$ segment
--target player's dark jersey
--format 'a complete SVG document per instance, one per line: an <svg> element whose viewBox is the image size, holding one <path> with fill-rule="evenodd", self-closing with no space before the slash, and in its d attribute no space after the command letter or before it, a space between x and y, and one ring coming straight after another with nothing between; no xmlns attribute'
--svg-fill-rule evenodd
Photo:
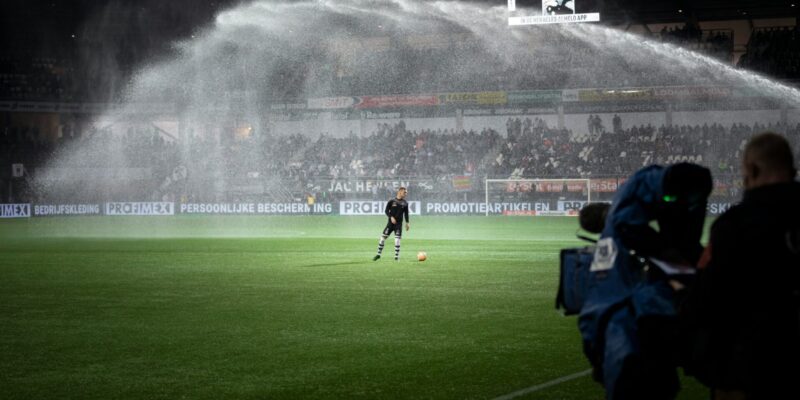
<svg viewBox="0 0 800 400"><path fill-rule="evenodd" d="M396 220L398 225L402 223L404 217L406 222L409 222L409 217L408 202L403 199L394 198L394 199L389 200L386 206L385 213L389 218L394 217Z"/></svg>

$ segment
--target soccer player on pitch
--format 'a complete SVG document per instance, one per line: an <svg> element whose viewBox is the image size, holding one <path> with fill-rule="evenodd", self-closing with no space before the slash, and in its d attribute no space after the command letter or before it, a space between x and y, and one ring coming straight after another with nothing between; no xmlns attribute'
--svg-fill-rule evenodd
<svg viewBox="0 0 800 400"><path fill-rule="evenodd" d="M402 223L404 217L406 222L406 230L409 230L409 215L408 204L405 200L408 190L404 187L400 187L395 198L388 201L385 210L385 214L390 218L383 232L378 247L377 254L374 256L373 261L380 259L386 240L393 231L395 235L395 261L399 261L399 256L402 233Z"/></svg>

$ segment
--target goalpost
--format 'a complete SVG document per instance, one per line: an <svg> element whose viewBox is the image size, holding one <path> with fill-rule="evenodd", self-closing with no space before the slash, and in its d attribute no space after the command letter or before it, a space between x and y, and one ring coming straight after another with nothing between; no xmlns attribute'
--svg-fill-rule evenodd
<svg viewBox="0 0 800 400"><path fill-rule="evenodd" d="M492 179L486 178L485 183L485 215L495 214L506 215L573 216L585 205L592 202L591 179Z"/></svg>

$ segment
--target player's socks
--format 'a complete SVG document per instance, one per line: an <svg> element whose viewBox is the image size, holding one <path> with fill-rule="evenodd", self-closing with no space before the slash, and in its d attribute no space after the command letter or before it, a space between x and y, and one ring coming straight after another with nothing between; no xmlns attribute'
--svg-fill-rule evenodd
<svg viewBox="0 0 800 400"><path fill-rule="evenodd" d="M401 239L399 238L395 238L395 260L397 260L399 259L400 247Z"/></svg>
<svg viewBox="0 0 800 400"><path fill-rule="evenodd" d="M379 259L382 253L385 243L385 241L388 236L381 236L378 247L376 256L372 260L375 261Z"/></svg>

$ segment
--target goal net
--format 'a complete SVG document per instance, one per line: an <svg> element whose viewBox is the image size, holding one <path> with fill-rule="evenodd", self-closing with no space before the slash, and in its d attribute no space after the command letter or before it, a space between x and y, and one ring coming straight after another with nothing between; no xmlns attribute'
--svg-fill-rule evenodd
<svg viewBox="0 0 800 400"><path fill-rule="evenodd" d="M577 216L580 209L586 204L592 201L591 185L589 179L485 179L485 215L570 216Z"/></svg>

